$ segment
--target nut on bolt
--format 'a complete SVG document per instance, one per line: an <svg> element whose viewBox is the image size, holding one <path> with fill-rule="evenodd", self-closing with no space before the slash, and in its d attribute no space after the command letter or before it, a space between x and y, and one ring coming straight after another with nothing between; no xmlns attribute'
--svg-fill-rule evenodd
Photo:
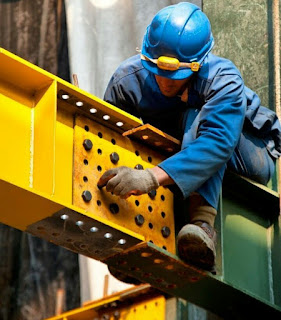
<svg viewBox="0 0 281 320"><path fill-rule="evenodd" d="M83 190L82 197L85 202L90 202L92 198L92 195L90 191L86 190L84 192Z"/></svg>
<svg viewBox="0 0 281 320"><path fill-rule="evenodd" d="M116 164L119 160L119 155L115 152L114 152L110 154L110 159L113 164Z"/></svg>
<svg viewBox="0 0 281 320"><path fill-rule="evenodd" d="M93 145L92 141L90 139L86 139L83 141L83 145L86 151L90 151L92 149Z"/></svg>
<svg viewBox="0 0 281 320"><path fill-rule="evenodd" d="M162 236L165 238L169 237L171 232L169 227L165 226L161 229Z"/></svg>
<svg viewBox="0 0 281 320"><path fill-rule="evenodd" d="M136 216L135 217L135 223L139 226L143 225L144 221L144 217L140 214Z"/></svg>
<svg viewBox="0 0 281 320"><path fill-rule="evenodd" d="M156 195L156 190L152 190L148 192L149 197L152 199L154 199Z"/></svg>
<svg viewBox="0 0 281 320"><path fill-rule="evenodd" d="M137 164L135 167L135 169L139 170L143 170L144 169L142 165L141 164Z"/></svg>

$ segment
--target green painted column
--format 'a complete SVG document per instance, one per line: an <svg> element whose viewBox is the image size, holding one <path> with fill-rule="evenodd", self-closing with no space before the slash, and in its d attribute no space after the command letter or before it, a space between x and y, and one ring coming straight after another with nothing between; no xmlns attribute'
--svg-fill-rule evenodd
<svg viewBox="0 0 281 320"><path fill-rule="evenodd" d="M273 31L272 0L203 0L203 10L210 19L215 40L214 54L230 59L239 69L247 86L253 90L259 95L262 105L274 110L274 86L275 88L274 77L273 44ZM277 191L277 180L276 176L270 182L268 186Z"/></svg>

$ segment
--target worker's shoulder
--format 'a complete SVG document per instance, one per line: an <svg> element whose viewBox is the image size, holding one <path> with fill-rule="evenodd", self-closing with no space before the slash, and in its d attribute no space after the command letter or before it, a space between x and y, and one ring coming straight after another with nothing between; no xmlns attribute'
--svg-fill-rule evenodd
<svg viewBox="0 0 281 320"><path fill-rule="evenodd" d="M117 69L113 75L113 80L114 82L118 82L125 78L129 78L131 77L138 76L142 73L146 73L147 72L142 65L140 57L140 55L139 54L131 57L122 62Z"/></svg>
<svg viewBox="0 0 281 320"><path fill-rule="evenodd" d="M212 81L215 77L219 76L232 75L230 76L236 75L240 77L242 80L242 77L239 70L238 69L232 61L228 59L220 57L210 53L206 58L204 62L204 63L200 69L199 77L208 80Z"/></svg>

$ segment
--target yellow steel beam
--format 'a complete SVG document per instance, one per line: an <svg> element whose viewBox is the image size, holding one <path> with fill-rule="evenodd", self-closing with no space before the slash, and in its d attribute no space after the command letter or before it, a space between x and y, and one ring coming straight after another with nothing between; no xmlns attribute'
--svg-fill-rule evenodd
<svg viewBox="0 0 281 320"><path fill-rule="evenodd" d="M150 320L165 320L166 308L166 300L164 296L153 290L149 290L150 288L145 285L141 285L141 286L126 290L102 299L90 303L84 306L47 319L45 320L92 320L96 319L119 320L141 320L145 319Z"/></svg>
<svg viewBox="0 0 281 320"><path fill-rule="evenodd" d="M174 253L175 249L173 215L173 199L170 190L162 188L153 199L147 196L133 197L127 201L118 199L96 187L97 180L105 169L115 166L110 159L110 154L115 151L120 157L119 165L134 166L139 163L145 168L156 164L164 158L161 154L130 140L128 137L122 137L122 133L142 125L141 120L62 80L55 76L0 48L0 132L1 136L0 145L1 154L0 163L0 222L45 239L74 251L102 261L115 254L134 246L143 240L150 241ZM83 142L86 138L92 139L94 144L93 151L84 151ZM85 190L90 191L93 197L92 201L86 202L82 195ZM145 222L141 225L136 223L136 215L142 215ZM169 228L170 233L166 238L160 230L164 227ZM103 133L103 138L99 137L99 132ZM102 154L98 154L97 150L102 150Z"/></svg>

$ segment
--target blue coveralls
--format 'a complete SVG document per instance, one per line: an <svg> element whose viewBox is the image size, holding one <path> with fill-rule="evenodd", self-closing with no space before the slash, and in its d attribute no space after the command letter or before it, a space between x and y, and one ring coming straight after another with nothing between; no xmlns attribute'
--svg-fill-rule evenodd
<svg viewBox="0 0 281 320"><path fill-rule="evenodd" d="M104 100L142 119L144 123L149 123L169 134L182 140L182 147L181 151L166 159L158 165L172 178L180 190L185 199L193 192L198 192L205 198L210 205L216 208L221 188L224 173L227 166L238 173L249 177L265 185L270 179L274 171L275 160L280 156L281 146L281 131L279 122L275 113L267 108L260 106L260 100L256 94L244 85L243 80L240 73L231 61L221 58L210 53L206 58L201 68L191 79L187 102L183 102L180 96L170 98L163 95L158 86L154 75L143 67L139 55L134 56L123 62L112 76L105 93Z"/></svg>

